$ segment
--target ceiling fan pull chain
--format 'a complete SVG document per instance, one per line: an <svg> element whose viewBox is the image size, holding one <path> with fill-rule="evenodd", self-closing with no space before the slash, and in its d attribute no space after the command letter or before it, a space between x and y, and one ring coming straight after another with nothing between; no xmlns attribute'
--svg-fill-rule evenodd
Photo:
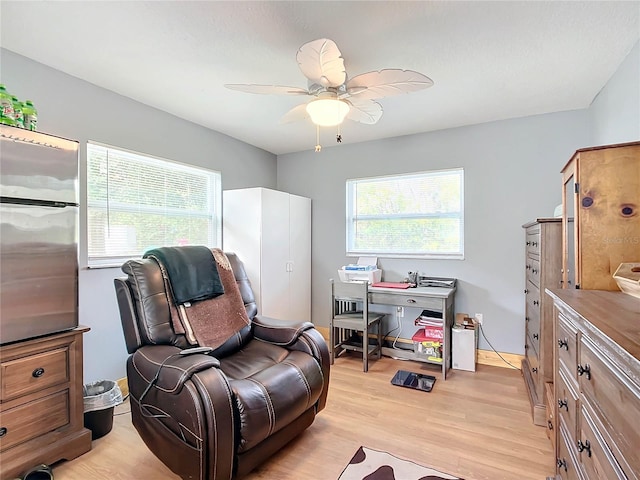
<svg viewBox="0 0 640 480"><path fill-rule="evenodd" d="M337 127L336 142L338 143L342 143L341 126L341 124L338 124Z"/></svg>
<svg viewBox="0 0 640 480"><path fill-rule="evenodd" d="M315 152L321 152L321 148L319 134L319 125L316 125L316 141Z"/></svg>

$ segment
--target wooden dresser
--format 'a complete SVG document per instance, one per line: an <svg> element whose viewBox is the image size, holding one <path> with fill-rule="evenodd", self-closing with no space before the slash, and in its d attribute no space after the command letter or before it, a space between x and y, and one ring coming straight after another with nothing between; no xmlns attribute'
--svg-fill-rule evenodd
<svg viewBox="0 0 640 480"><path fill-rule="evenodd" d="M554 300L555 319L554 332L557 352L554 371L555 377L556 456L557 461L556 478L563 479L593 480L640 479L640 299L620 292L593 290L567 290L546 291Z"/></svg>
<svg viewBox="0 0 640 480"><path fill-rule="evenodd" d="M522 370L532 410L533 422L537 425L542 425L548 428L550 436L553 425L547 417L547 408L545 398L545 384L553 381L553 301L544 294L545 289L561 288L562 249L561 218L540 218L523 225L525 232L525 323L526 327L525 342L525 358L522 363Z"/></svg>
<svg viewBox="0 0 640 480"><path fill-rule="evenodd" d="M82 335L88 328L80 327L73 330L6 345L0 347L0 479L5 480L17 477L38 464L50 464L63 459L73 459L91 449L91 432L83 427L83 358Z"/></svg>

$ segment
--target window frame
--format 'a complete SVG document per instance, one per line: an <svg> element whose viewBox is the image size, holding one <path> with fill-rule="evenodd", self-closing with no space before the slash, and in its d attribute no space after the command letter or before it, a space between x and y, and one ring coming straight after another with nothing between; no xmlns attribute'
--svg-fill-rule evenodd
<svg viewBox="0 0 640 480"><path fill-rule="evenodd" d="M126 261L130 259L142 258L143 251L136 255L120 255L90 256L90 232L92 224L89 213L91 208L101 208L91 204L95 201L90 198L89 186L90 182L90 170L89 166L91 155L90 151L91 147L97 147L136 157L138 162L156 166L158 161L170 167L166 169L171 171L170 166L174 166L174 171L186 171L205 174L208 178L209 186L208 190L209 202L213 201L213 207L208 210L215 222L210 232L212 243L211 247L220 247L222 243L222 185L221 172L213 169L198 166L124 148L90 140L86 144L86 172L84 184L86 191L84 235L86 239L86 249L84 249L84 259L86 267L90 269L119 267ZM147 213L157 213L163 209L160 207L144 206L140 209ZM124 204L115 209L122 212L129 210L133 212L136 208ZM113 203L108 207L102 207L113 211ZM210 215L203 214L203 218Z"/></svg>
<svg viewBox="0 0 640 480"><path fill-rule="evenodd" d="M378 176L347 179L345 183L346 189L346 213L345 217L346 257L374 256L385 258L448 259L464 260L464 243L465 238L464 229L464 168L460 167ZM418 219L427 218L460 218L460 238L459 251L455 253L422 252L422 253L395 251L394 252L362 249L357 251L354 247L355 236L353 227L355 223L354 207L355 185L361 182L378 180L385 181L397 179L446 175L448 173L459 173L460 189L460 213L449 213L443 214L431 213L423 214L415 213L399 214L395 218L414 218ZM360 218L382 219L391 218L386 215L368 215Z"/></svg>

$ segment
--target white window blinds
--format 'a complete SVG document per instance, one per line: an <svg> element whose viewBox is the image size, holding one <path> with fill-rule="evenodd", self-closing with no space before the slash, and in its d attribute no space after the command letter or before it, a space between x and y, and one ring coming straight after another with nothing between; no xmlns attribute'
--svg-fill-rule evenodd
<svg viewBox="0 0 640 480"><path fill-rule="evenodd" d="M464 258L463 168L401 175L350 180L346 181L347 195L347 240L347 255L373 254L394 257Z"/></svg>
<svg viewBox="0 0 640 480"><path fill-rule="evenodd" d="M120 264L131 257L139 257L148 249L161 246L184 245L204 245L215 247L221 245L221 184L220 173L153 157L104 146L93 143L87 143L87 216L88 266L94 266Z"/></svg>

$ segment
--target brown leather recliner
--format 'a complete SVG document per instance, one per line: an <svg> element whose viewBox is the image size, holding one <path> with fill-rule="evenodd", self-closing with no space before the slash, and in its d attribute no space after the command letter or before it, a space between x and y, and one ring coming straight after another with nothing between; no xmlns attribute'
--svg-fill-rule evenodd
<svg viewBox="0 0 640 480"><path fill-rule="evenodd" d="M310 322L291 323L258 316L253 294L242 263L234 254L227 253L251 323L209 354L194 353L184 336L175 334L172 327L165 283L158 263L152 258L128 261L122 268L128 277L114 280L127 349L130 355L127 361L127 373L133 424L148 447L169 468L184 479L217 480L243 476L260 464L312 424L316 414L325 407L329 380L329 352L323 338Z"/></svg>

